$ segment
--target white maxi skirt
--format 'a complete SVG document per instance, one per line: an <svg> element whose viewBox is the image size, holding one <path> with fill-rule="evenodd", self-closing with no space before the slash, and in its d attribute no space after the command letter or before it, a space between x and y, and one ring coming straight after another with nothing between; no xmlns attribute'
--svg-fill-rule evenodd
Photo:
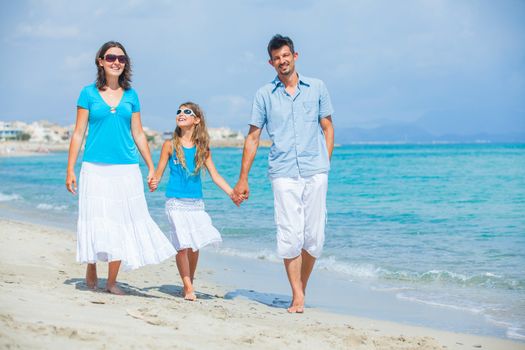
<svg viewBox="0 0 525 350"><path fill-rule="evenodd" d="M176 252L170 242L150 216L145 197L142 177L138 164L106 164L83 162L79 179L79 213L77 227L77 261L83 263L94 263L98 261L121 261L121 269L126 270L132 270L150 264L157 264L175 254Z"/></svg>
<svg viewBox="0 0 525 350"><path fill-rule="evenodd" d="M169 238L173 245L177 251L190 248L195 252L206 246L211 244L216 245L222 241L220 233L212 224L210 216L205 211L203 199L189 199L171 198L166 201L165 209L171 226Z"/></svg>

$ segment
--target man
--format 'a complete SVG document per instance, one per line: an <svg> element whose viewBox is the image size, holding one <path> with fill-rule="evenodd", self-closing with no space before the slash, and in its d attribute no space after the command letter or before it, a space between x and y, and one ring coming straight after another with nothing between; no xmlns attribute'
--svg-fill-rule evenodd
<svg viewBox="0 0 525 350"><path fill-rule="evenodd" d="M269 62L277 72L277 76L272 82L265 85L258 90L254 99L249 132L245 141L239 180L234 189L234 197L237 204L249 197L248 175L256 154L262 129L265 125L273 143L269 155L269 176L274 194L275 220L277 228L277 254L283 259L293 296L288 312L293 313L303 313L306 287L316 260L320 255L323 247L326 216L326 199L328 175L334 143L334 132L331 117L333 110L328 92L322 81L300 75L295 70L295 65L298 55L290 38L275 34L268 44Z"/></svg>

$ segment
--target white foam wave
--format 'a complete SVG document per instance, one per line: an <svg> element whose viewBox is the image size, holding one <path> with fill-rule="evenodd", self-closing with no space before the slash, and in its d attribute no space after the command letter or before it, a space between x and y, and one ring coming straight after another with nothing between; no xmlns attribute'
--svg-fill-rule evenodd
<svg viewBox="0 0 525 350"><path fill-rule="evenodd" d="M273 252L269 250L264 249L259 251L249 252L251 251L242 251L237 249L231 248L221 248L217 250L221 254L229 256L235 256L252 259L265 260L273 262L281 262L282 260Z"/></svg>
<svg viewBox="0 0 525 350"><path fill-rule="evenodd" d="M0 193L0 202L6 202L8 201L19 200L23 198L20 195L16 194L8 194Z"/></svg>
<svg viewBox="0 0 525 350"><path fill-rule="evenodd" d="M485 318L488 322L492 323L500 327L506 328L506 334L508 338L512 339L521 340L525 340L525 330L523 326L510 323L506 321L499 320L491 316L487 315L486 314Z"/></svg>
<svg viewBox="0 0 525 350"><path fill-rule="evenodd" d="M519 340L525 340L525 333L524 329L516 327L509 327L507 330L506 334L508 338Z"/></svg>
<svg viewBox="0 0 525 350"><path fill-rule="evenodd" d="M66 205L54 205L45 203L41 203L37 205L37 208L43 210L49 210L62 211L68 208L68 206Z"/></svg>
<svg viewBox="0 0 525 350"><path fill-rule="evenodd" d="M525 281L521 280L517 280L489 272L471 275L462 274L446 270L431 270L424 272L402 271L391 271L381 269L381 277L391 280L395 280L419 283L426 283L443 282L455 285L492 288L517 289L525 289Z"/></svg>
<svg viewBox="0 0 525 350"><path fill-rule="evenodd" d="M328 257L319 259L317 263L318 268L341 273L346 274L353 277L359 278L370 279L374 279L378 277L381 273L381 269L376 267L371 264L359 264L345 263L338 261L333 255Z"/></svg>
<svg viewBox="0 0 525 350"><path fill-rule="evenodd" d="M433 269L425 272L421 272L402 270L392 270L367 263L356 263L338 260L334 255L317 259L316 268L339 273L349 276L350 279L359 279L380 281L409 282L408 287L405 282L403 286L390 286L394 288L414 288L414 283L417 285L421 284L425 285L430 284L437 283L454 286L479 287L487 288L518 289L525 289L525 280L517 280L489 272L470 275L445 270ZM265 260L273 262L281 262L281 259L277 256L273 250L263 249L258 251L254 251L230 248L221 248L218 253L231 256L236 256L253 259Z"/></svg>
<svg viewBox="0 0 525 350"><path fill-rule="evenodd" d="M479 314L485 311L479 308L462 306L449 304L442 302L427 300L411 296L408 296L402 293L396 293L396 297L401 300L406 300L411 302L415 302L428 305L440 307L469 312L475 314Z"/></svg>
<svg viewBox="0 0 525 350"><path fill-rule="evenodd" d="M383 292L395 292L408 291L413 290L413 288L407 287L394 287L376 286L371 286L370 289L374 291Z"/></svg>

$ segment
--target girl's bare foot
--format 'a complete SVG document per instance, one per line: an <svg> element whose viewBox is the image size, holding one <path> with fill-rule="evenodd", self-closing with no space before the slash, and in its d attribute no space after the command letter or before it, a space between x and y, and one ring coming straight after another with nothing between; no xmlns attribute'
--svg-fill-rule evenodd
<svg viewBox="0 0 525 350"><path fill-rule="evenodd" d="M106 291L112 294L119 295L125 295L125 293L116 285L118 284L114 284L114 285L106 287Z"/></svg>
<svg viewBox="0 0 525 350"><path fill-rule="evenodd" d="M301 298L293 299L288 309L287 308L288 313L303 313L304 311L304 296Z"/></svg>
<svg viewBox="0 0 525 350"><path fill-rule="evenodd" d="M188 292L190 293L185 293L184 298L186 300L190 301L194 301L198 298L197 297L194 292Z"/></svg>
<svg viewBox="0 0 525 350"><path fill-rule="evenodd" d="M98 280L97 276L96 265L94 264L88 264L86 270L86 284L88 288L92 290L96 290L98 286Z"/></svg>

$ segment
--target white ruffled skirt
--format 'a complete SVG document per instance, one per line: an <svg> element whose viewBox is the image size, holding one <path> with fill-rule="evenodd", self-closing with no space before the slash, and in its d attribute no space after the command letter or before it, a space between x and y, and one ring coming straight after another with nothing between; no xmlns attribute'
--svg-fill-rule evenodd
<svg viewBox="0 0 525 350"><path fill-rule="evenodd" d="M221 236L218 230L212 224L211 218L205 211L203 199L189 199L171 198L166 201L165 209L171 226L171 231L169 237L170 240L177 251L184 249L191 248L194 252L208 245L222 242Z"/></svg>
<svg viewBox="0 0 525 350"><path fill-rule="evenodd" d="M121 261L121 269L126 270L132 270L150 264L157 264L175 254L175 250L167 238L152 219L147 208L142 177L138 164L106 164L83 162L79 179L79 214L77 228L77 261L83 263L94 263L98 261Z"/></svg>

